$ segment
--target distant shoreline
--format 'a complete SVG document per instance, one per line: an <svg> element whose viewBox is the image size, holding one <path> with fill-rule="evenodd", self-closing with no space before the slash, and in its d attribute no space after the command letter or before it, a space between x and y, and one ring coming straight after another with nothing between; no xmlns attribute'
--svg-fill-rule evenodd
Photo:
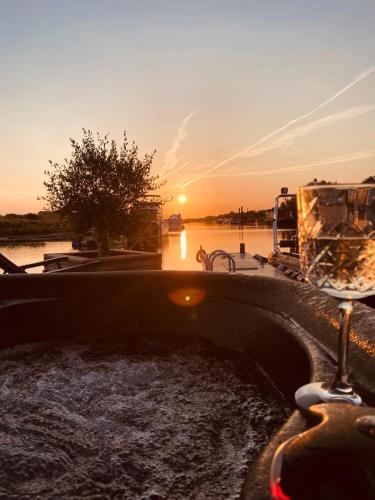
<svg viewBox="0 0 375 500"><path fill-rule="evenodd" d="M197 223L202 223L207 225L228 226L240 226L238 225L249 226L253 227L260 226L271 227L272 225L272 221L266 221L262 220L257 222L253 221L247 222L241 224L237 222L229 223L231 222L218 222L217 220L209 221L208 221L203 218L190 218L186 219L182 219L184 224Z"/></svg>
<svg viewBox="0 0 375 500"><path fill-rule="evenodd" d="M33 235L22 235L4 237L0 237L0 246L11 244L30 243L35 243L67 241L71 241L73 238L73 234L69 233L61 233L57 234Z"/></svg>
<svg viewBox="0 0 375 500"><path fill-rule="evenodd" d="M44 211L36 214L30 213L22 215L16 214L7 214L0 217L0 243L4 244L11 243L49 241L59 241L72 239L73 235L72 228L60 216L53 212Z"/></svg>

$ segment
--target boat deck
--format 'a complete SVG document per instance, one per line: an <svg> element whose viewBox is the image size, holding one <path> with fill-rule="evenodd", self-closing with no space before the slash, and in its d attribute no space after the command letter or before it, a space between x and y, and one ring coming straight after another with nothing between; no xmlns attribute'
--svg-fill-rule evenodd
<svg viewBox="0 0 375 500"><path fill-rule="evenodd" d="M237 252L238 253L230 253L234 260L236 265L236 274L253 275L269 277L285 280L288 279L283 273L271 265L256 259L250 254ZM214 261L213 270L215 272L229 272L228 260L224 257L222 258L218 258Z"/></svg>

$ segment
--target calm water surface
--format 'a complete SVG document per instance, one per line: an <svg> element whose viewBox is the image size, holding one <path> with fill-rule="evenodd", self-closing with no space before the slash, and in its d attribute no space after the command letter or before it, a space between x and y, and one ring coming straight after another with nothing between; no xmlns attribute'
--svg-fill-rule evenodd
<svg viewBox="0 0 375 500"><path fill-rule="evenodd" d="M235 226L208 225L193 223L185 225L186 229L181 233L170 234L163 240L163 268L170 270L201 270L201 265L195 259L196 253L201 244L207 252L220 248L229 251L239 251L240 242L245 242L247 252L256 253L266 256L272 251L272 230L268 228L256 228L248 227L241 230ZM45 253L62 252L72 251L71 242L50 242L4 246L0 246L0 252L19 265L42 260ZM41 268L37 269L30 269L29 272L40 272Z"/></svg>
<svg viewBox="0 0 375 500"><path fill-rule="evenodd" d="M257 253L266 256L271 252L272 246L272 229L266 228L253 228L251 227L240 229L236 226L205 225L193 223L185 225L186 229L181 233L169 234L164 244L163 251L163 268L171 270L173 269L188 270L202 270L201 264L196 261L196 254L201 244L206 251L210 252L217 249L222 249L231 252L239 252L240 243L245 242L247 252L254 254Z"/></svg>

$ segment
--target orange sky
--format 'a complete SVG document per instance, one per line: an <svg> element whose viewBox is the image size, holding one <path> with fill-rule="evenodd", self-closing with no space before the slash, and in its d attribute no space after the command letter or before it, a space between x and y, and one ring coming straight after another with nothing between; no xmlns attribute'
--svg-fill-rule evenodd
<svg viewBox="0 0 375 500"><path fill-rule="evenodd" d="M269 208L281 185L289 186L290 191L316 177L343 182L357 182L375 173L375 71L375 46L374 42L375 6L372 1L354 2L330 1L302 2L270 0L264 4L238 0L235 7L225 0L183 1L91 1L89 11L84 0L57 2L13 0L0 5L0 57L2 64L0 91L2 118L0 125L0 213L38 211L44 206L36 197L43 195L43 174L49 159L60 162L70 154L69 137L80 138L82 126L119 139L124 128L144 153L157 149L153 171L167 181L162 190L163 197L174 199L165 206L165 215L179 211L186 217L213 215L244 207L250 209ZM187 204L179 205L175 200L181 191L187 195Z"/></svg>

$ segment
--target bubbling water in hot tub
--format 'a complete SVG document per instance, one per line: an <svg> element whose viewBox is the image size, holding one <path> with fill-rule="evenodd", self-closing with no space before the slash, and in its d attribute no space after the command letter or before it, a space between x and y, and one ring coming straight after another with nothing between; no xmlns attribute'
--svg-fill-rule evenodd
<svg viewBox="0 0 375 500"><path fill-rule="evenodd" d="M70 341L19 345L1 352L0 387L0 498L42 498L201 499L238 498L246 471L264 445L289 414L290 409L285 399L258 365L246 356L201 340L177 337L124 339L83 337Z"/></svg>

